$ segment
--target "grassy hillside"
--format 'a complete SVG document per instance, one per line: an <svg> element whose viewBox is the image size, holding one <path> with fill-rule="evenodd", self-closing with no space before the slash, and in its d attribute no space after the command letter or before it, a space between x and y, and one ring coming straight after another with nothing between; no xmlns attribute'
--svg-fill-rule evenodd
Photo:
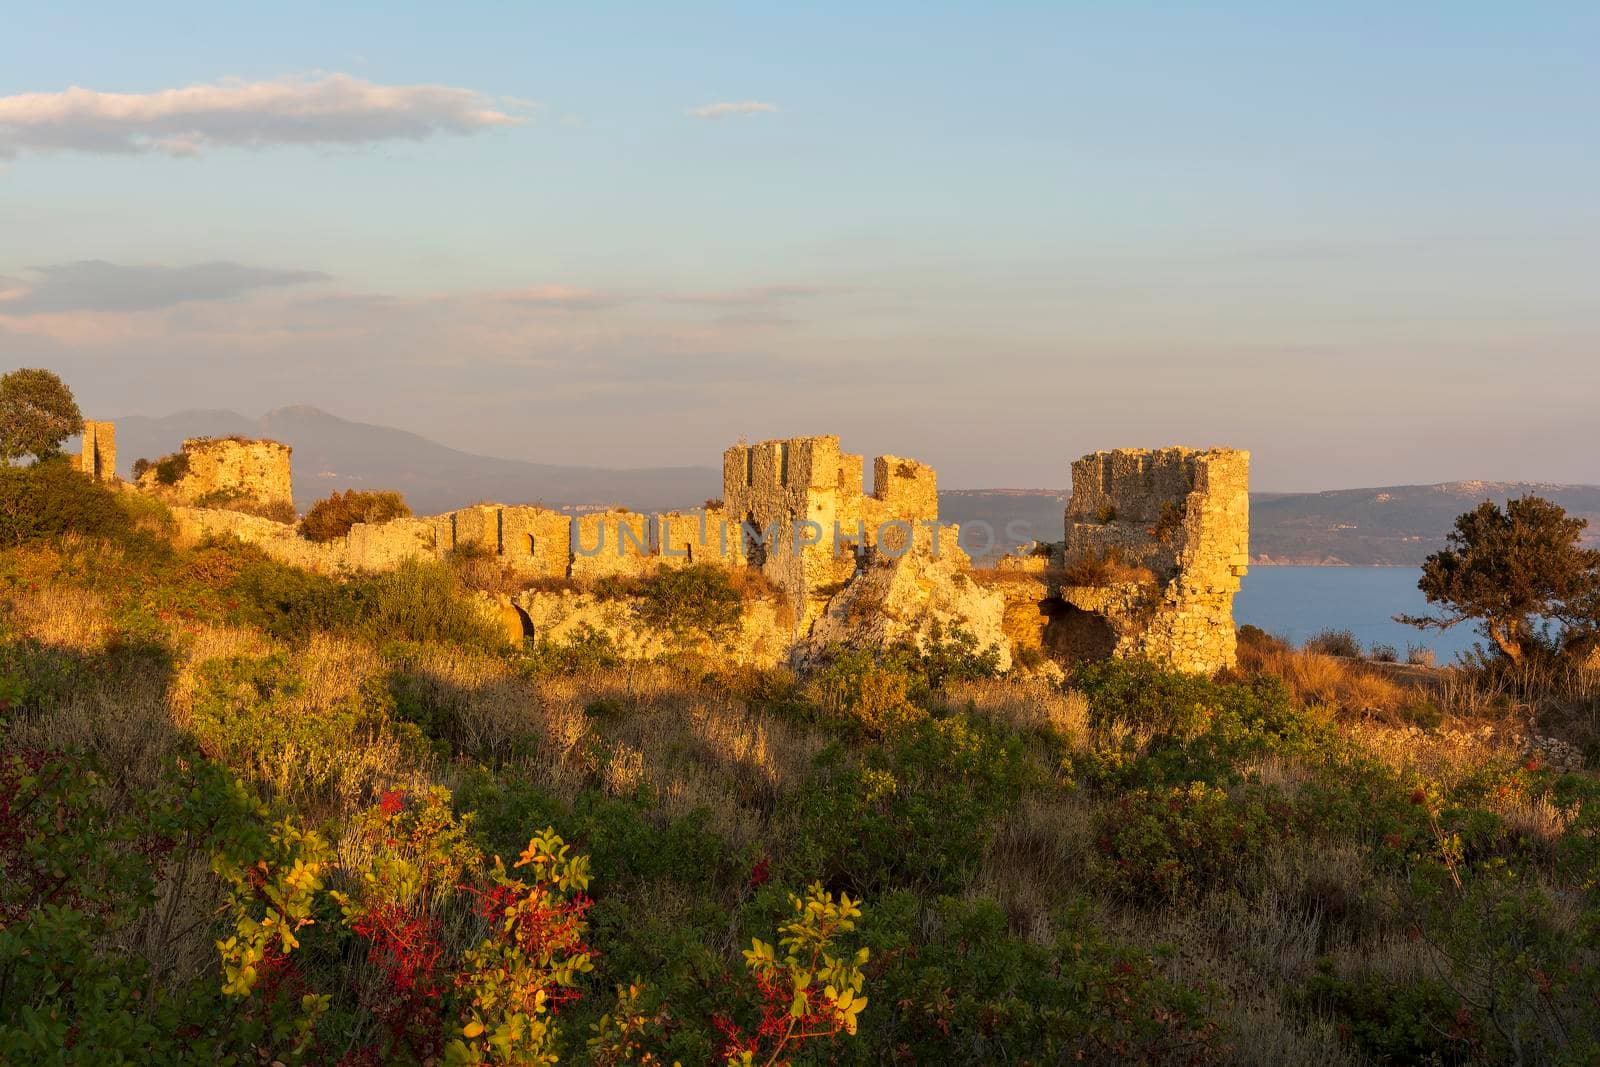
<svg viewBox="0 0 1600 1067"><path fill-rule="evenodd" d="M1064 681L1001 676L956 641L927 653L843 654L810 675L735 670L684 655L624 664L599 640L511 647L475 605L469 566L413 565L392 575L336 581L285 568L234 542L174 549L156 505L51 474L28 515L0 506L0 1062L319 1063L715 1063L1584 1063L1600 1054L1600 782L1526 754L1516 735L1528 716L1592 750L1600 720L1600 685L1591 677L1529 679L1491 671L1417 671L1285 649L1249 634L1240 671L1211 682L1129 663L1083 666Z"/></svg>

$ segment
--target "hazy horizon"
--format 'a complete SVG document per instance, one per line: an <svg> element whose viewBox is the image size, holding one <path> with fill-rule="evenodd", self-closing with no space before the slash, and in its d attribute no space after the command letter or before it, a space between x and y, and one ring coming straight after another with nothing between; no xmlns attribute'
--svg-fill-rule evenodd
<svg viewBox="0 0 1600 1067"><path fill-rule="evenodd" d="M1600 75L1593 53L1600 12L1584 5L1283 8L1253 3L1215 12L1006 5L965 12L896 5L788 10L694 6L553 11L468 4L375 15L303 4L221 9L160 5L16 9L0 45L0 367L47 366L64 375L90 417L214 408L253 414L300 402L475 453L602 468L712 464L730 441L837 432L851 452L908 454L936 465L947 488L1062 487L1071 458L1101 448L1179 444L1250 448L1255 488L1283 492L1464 480L1600 483L1596 422L1600 259L1600 157L1589 131Z"/></svg>
<svg viewBox="0 0 1600 1067"><path fill-rule="evenodd" d="M158 414L143 412L125 412L115 416L116 420L139 418L159 421L190 415L224 414L258 422L283 411L295 409L313 411L337 420L409 433L460 452L487 458L521 460L534 463L557 463L537 456L512 456L486 451L467 442L455 443L430 436L427 432L404 426L349 418L315 403L303 402L274 408L255 414L228 408L190 408ZM939 490L975 491L1070 492L1070 463L1080 457L1071 455L1064 460L1061 483L1031 485L1018 483L956 484L947 482L937 457L951 453L936 451L928 455L915 457L930 463L940 473ZM1435 485L1478 481L1495 482L1513 481L1506 479L1485 479L1467 475L1433 482L1402 483L1394 482L1283 488L1252 483L1251 492L1257 495L1294 495L1393 487L1401 485ZM679 464L651 463L632 464L634 468L693 467L719 472L722 452L720 447L713 455ZM1545 478L1528 478L1515 481L1570 486L1590 486L1598 483L1567 483ZM621 469L621 465L575 463L569 465L609 470ZM124 465L138 457L120 454L120 462ZM1160 447L1183 442L1164 442L1156 445L1141 445L1128 447ZM841 445L850 450L851 441L841 440ZM831 432L820 428L817 433Z"/></svg>

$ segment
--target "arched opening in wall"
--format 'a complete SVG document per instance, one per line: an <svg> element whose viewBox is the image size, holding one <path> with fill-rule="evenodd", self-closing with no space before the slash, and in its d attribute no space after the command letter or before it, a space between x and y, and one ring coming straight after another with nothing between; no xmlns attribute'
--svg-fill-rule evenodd
<svg viewBox="0 0 1600 1067"><path fill-rule="evenodd" d="M516 614L521 627L523 640L526 642L535 639L535 627L527 611L513 603L512 608Z"/></svg>
<svg viewBox="0 0 1600 1067"><path fill-rule="evenodd" d="M1041 605L1041 612L1047 616L1042 636L1043 648L1052 659L1064 664L1071 664L1108 659L1114 654L1118 635L1104 615L1083 610L1064 601L1052 599Z"/></svg>

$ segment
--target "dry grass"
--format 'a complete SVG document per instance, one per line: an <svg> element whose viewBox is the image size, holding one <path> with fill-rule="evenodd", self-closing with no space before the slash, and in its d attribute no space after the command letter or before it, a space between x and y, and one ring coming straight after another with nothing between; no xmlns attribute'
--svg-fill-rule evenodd
<svg viewBox="0 0 1600 1067"><path fill-rule="evenodd" d="M1121 552L1114 548L1108 548L1097 553L1091 552L1066 560L1060 574L1062 585L1099 587L1123 584L1154 584L1157 580L1155 574L1147 567L1126 562Z"/></svg>
<svg viewBox="0 0 1600 1067"><path fill-rule="evenodd" d="M1286 683L1297 701L1305 705L1320 704L1336 706L1345 712L1361 716L1392 717L1403 708L1426 699L1426 694L1417 687L1399 684L1380 668L1356 660L1275 646L1244 643L1239 648L1240 667L1245 670L1278 676Z"/></svg>
<svg viewBox="0 0 1600 1067"><path fill-rule="evenodd" d="M828 736L752 710L724 690L689 678L666 667L641 667L598 675L545 679L538 686L541 719L547 726L536 765L526 765L534 778L567 799L593 779L614 796L648 791L668 817L703 813L708 826L736 849L762 838L781 794L801 782ZM601 702L620 711L592 719L583 709Z"/></svg>
<svg viewBox="0 0 1600 1067"><path fill-rule="evenodd" d="M20 636L48 645L81 653L96 653L104 650L112 629L103 599L92 591L69 585L58 585L45 588L33 587L16 589L0 605L12 630Z"/></svg>
<svg viewBox="0 0 1600 1067"><path fill-rule="evenodd" d="M1002 678L993 680L952 682L945 691L945 701L953 707L971 706L976 713L993 718L1025 734L1052 734L1073 747L1083 747L1089 736L1088 703L1080 692L1063 689L1043 679L1025 678Z"/></svg>
<svg viewBox="0 0 1600 1067"><path fill-rule="evenodd" d="M1012 810L988 844L980 870L969 889L968 896L993 898L1005 911L1011 931L1038 945L1049 945L1055 938L1054 914L1057 904L1072 887L1083 882L1085 866L1096 832L1094 810L1088 799L1074 793L1055 796L1028 796Z"/></svg>

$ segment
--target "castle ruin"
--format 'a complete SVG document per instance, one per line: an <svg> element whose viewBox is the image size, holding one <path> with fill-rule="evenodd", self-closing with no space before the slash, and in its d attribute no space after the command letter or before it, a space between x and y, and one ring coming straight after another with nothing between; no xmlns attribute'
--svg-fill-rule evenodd
<svg viewBox="0 0 1600 1067"><path fill-rule="evenodd" d="M1231 604L1248 564L1248 452L1225 449L1118 450L1093 453L1071 464L1072 496L1064 516L1064 540L1000 562L995 576L972 572L953 525L939 525L936 472L926 464L888 454L874 459L872 492L863 489L864 457L843 452L835 435L734 444L723 455L724 498L701 509L648 514L618 509L571 514L537 506L479 504L436 516L354 525L346 536L326 544L309 542L265 508L292 509L290 448L272 441L194 439L140 476L138 488L169 500L182 538L235 535L283 561L325 573L390 570L406 560L472 553L495 559L522 580L571 580L558 611L527 592L516 606L525 614L580 625L594 605L578 605L590 580L651 575L663 567L703 564L759 569L788 605L761 625L763 634L785 618L791 647L803 658L830 642L924 640L955 626L970 629L983 647L996 643L1006 665L1013 650L1034 649L1061 663L1112 656L1147 658L1189 671L1208 673L1234 665L1236 646ZM88 423L80 468L98 478L115 469L114 428L108 423Z"/></svg>

